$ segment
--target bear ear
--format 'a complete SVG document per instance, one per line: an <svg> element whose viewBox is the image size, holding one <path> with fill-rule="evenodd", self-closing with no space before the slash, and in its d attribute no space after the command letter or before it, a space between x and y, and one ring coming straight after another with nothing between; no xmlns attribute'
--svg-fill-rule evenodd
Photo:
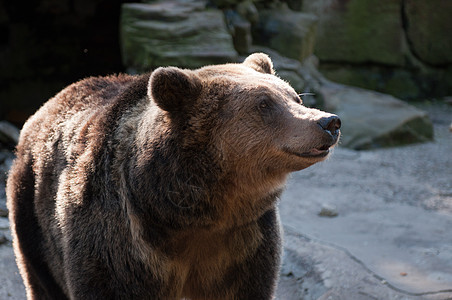
<svg viewBox="0 0 452 300"><path fill-rule="evenodd" d="M259 72L264 73L271 74L275 74L274 70L273 69L273 64L269 56L263 53L255 53L248 56L243 63L245 65L254 69Z"/></svg>
<svg viewBox="0 0 452 300"><path fill-rule="evenodd" d="M185 110L196 101L200 94L202 89L202 83L198 76L189 70L184 70L174 67L161 67L152 72L150 77L148 87L148 96L162 109L172 113Z"/></svg>

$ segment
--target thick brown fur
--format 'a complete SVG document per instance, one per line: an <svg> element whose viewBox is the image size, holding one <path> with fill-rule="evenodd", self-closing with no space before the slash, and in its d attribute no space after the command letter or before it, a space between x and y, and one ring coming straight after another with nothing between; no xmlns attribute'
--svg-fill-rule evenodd
<svg viewBox="0 0 452 300"><path fill-rule="evenodd" d="M68 87L46 103L24 126L17 149L17 158L10 172L7 187L8 204L17 260L30 299L271 299L274 294L280 260L281 236L276 203L288 173L305 168L325 158L327 148L335 145L339 134L337 125L334 132L323 130L318 122L332 115L302 106L294 90L275 75L269 58L263 54L252 54L244 63L209 66L196 70L184 70L172 67L156 69L152 74L137 76L125 75L85 79Z"/></svg>

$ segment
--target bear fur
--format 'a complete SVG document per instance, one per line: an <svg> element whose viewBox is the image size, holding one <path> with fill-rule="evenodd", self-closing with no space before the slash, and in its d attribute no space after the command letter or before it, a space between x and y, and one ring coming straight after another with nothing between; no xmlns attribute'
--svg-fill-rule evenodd
<svg viewBox="0 0 452 300"><path fill-rule="evenodd" d="M69 86L47 102L23 127L17 149L17 156L7 181L7 194L15 255L30 299L272 299L277 284L281 250L281 230L276 204L288 174L323 160L338 140L340 121L333 115L303 106L297 94L287 83L275 76L271 60L264 54L252 54L243 63L208 66L193 71L173 67L159 68L149 74L138 76L124 75L86 79Z"/></svg>

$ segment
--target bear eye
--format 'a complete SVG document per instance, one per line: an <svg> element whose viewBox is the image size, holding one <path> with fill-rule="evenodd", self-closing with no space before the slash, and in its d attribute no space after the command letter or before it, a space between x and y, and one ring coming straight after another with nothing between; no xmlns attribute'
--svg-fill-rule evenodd
<svg viewBox="0 0 452 300"><path fill-rule="evenodd" d="M260 108L258 109L264 110L268 110L271 106L271 104L269 100L268 99L264 99L260 101L258 107Z"/></svg>
<svg viewBox="0 0 452 300"><path fill-rule="evenodd" d="M294 98L296 103L301 104L302 104L302 102L301 95L298 95L298 97Z"/></svg>

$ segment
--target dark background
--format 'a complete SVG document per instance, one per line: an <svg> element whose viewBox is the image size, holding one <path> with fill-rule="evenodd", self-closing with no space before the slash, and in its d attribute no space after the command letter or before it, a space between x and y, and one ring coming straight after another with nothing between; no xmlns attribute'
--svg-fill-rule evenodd
<svg viewBox="0 0 452 300"><path fill-rule="evenodd" d="M118 28L120 5L129 1L113 0L56 0L22 1L0 0L0 119L5 119L19 126L45 101L67 85L88 76L116 73L124 71L121 61Z"/></svg>

